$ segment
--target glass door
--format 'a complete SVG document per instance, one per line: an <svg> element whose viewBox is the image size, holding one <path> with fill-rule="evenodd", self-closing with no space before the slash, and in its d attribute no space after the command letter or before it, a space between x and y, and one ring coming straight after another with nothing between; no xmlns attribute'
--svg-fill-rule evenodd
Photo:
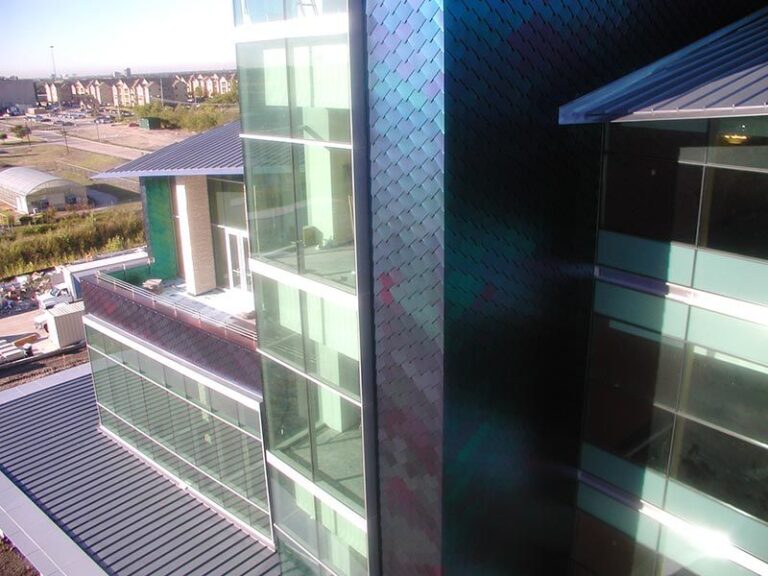
<svg viewBox="0 0 768 576"><path fill-rule="evenodd" d="M249 249L247 237L227 230L226 235L227 257L227 261L229 272L229 288L236 289L251 291L251 278L248 266Z"/></svg>

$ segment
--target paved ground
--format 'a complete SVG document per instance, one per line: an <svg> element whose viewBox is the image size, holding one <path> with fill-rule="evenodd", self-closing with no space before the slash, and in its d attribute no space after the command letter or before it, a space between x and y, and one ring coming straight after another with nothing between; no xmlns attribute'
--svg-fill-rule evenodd
<svg viewBox="0 0 768 576"><path fill-rule="evenodd" d="M36 330L34 326L34 318L43 313L39 310L35 309L30 311L11 315L0 316L0 338L12 341L31 334L36 334L38 339L33 345L33 350L36 354L51 351L51 345L48 338L48 334L43 330Z"/></svg>
<svg viewBox="0 0 768 576"><path fill-rule="evenodd" d="M75 126L63 128L47 124L27 124L31 127L33 140L64 145L64 136L61 131L66 130L66 143L70 147L130 160L137 158L145 154L189 137L193 133L182 130L147 130L122 124L95 124L89 119L77 120ZM14 125L26 123L23 119L12 118L0 120L0 131L7 131L11 139L10 130Z"/></svg>

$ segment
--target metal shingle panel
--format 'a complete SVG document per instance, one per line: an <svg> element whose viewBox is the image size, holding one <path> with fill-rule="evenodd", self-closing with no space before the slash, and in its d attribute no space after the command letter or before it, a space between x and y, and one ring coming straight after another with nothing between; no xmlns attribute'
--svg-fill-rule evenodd
<svg viewBox="0 0 768 576"><path fill-rule="evenodd" d="M768 114L768 58L764 47L768 44L768 7L759 11L688 46L656 62L560 107L560 124L573 124L618 121L674 119Z"/></svg>
<svg viewBox="0 0 768 576"><path fill-rule="evenodd" d="M98 431L98 419L90 376L84 376L0 404L0 469L40 508L108 573L139 575L181 574L196 571L209 575L237 573L240 566L248 566L248 574L269 574L279 562L275 553L178 487L139 459Z"/></svg>

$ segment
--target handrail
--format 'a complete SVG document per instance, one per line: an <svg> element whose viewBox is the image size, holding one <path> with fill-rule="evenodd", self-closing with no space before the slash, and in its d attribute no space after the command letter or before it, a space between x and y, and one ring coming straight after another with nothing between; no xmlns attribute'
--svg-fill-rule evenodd
<svg viewBox="0 0 768 576"><path fill-rule="evenodd" d="M172 310L174 317L178 317L179 313L196 318L199 323L216 326L245 338L259 341L257 332L231 322L226 322L204 315L200 311L171 301L161 297L147 290L98 271L95 275L89 277L95 280L97 285L105 284L129 293L131 300L137 301L142 300L153 308L163 307Z"/></svg>

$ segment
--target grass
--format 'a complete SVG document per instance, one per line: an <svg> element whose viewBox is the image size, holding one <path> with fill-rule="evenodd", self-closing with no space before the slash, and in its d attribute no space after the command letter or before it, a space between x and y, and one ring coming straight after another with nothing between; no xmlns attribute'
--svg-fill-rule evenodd
<svg viewBox="0 0 768 576"><path fill-rule="evenodd" d="M43 219L31 224L13 227L2 236L3 249L0 253L0 278L5 278L34 271L102 253L138 246L144 243L143 221L140 210L118 209L117 208L87 213L75 213L60 217Z"/></svg>
<svg viewBox="0 0 768 576"><path fill-rule="evenodd" d="M61 166L62 162L97 171L104 171L126 162L127 160L110 156L72 148L68 152L64 146L53 144L39 144L31 147L24 145L0 145L0 149L5 153L0 154L0 163L9 166L24 166L34 168L64 177L70 177L71 173Z"/></svg>

